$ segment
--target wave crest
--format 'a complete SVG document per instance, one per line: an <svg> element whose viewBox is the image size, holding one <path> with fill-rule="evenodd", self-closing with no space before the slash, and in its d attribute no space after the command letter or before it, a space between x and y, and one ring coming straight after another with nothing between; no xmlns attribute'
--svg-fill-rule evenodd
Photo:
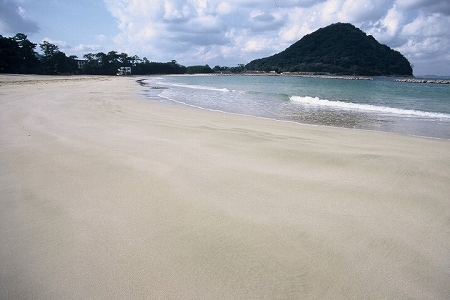
<svg viewBox="0 0 450 300"><path fill-rule="evenodd" d="M207 86L198 85L180 84L172 84L172 86L186 88L202 90L218 91L223 92L230 92L230 90L226 88L219 88Z"/></svg>
<svg viewBox="0 0 450 300"><path fill-rule="evenodd" d="M317 97L303 96L291 96L290 99L293 102L301 103L301 104L318 107L325 107L336 108L344 110L349 110L367 112L374 112L386 114L390 114L410 116L424 117L431 118L437 118L441 119L443 118L450 119L450 115L442 113L427 112L423 111L404 109L395 108L382 106L378 106L366 104L360 104L348 102L338 101L334 101L323 99Z"/></svg>

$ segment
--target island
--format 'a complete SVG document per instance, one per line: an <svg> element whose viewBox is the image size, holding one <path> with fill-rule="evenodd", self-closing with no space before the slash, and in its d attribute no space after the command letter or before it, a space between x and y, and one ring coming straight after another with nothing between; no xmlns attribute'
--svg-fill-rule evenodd
<svg viewBox="0 0 450 300"><path fill-rule="evenodd" d="M372 36L365 33L350 23L335 23L307 35L280 53L264 58L254 60L244 66L247 71L304 73L348 75L357 76L412 76L412 67L409 61L399 52L392 49L386 45L380 43Z"/></svg>

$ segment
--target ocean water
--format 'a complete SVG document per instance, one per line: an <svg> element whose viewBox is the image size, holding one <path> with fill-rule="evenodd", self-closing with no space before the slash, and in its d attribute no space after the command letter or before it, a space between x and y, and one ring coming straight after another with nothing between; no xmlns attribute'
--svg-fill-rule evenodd
<svg viewBox="0 0 450 300"><path fill-rule="evenodd" d="M204 109L309 124L380 131L443 139L450 139L450 84L433 84L396 82L391 78L374 78L374 80L356 80L325 78L311 78L295 76L223 76L219 75L207 76L185 75L187 76L172 76L148 77L141 81L144 93L149 99L175 105L186 105Z"/></svg>

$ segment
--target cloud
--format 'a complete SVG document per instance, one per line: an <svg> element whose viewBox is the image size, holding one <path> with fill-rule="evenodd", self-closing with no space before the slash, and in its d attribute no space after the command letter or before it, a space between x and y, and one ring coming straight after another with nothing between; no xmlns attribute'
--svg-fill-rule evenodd
<svg viewBox="0 0 450 300"><path fill-rule="evenodd" d="M13 2L6 0L0 0L0 34L7 34L12 35L18 33L23 33L27 34L39 32L40 29L37 23L29 18L25 10Z"/></svg>
<svg viewBox="0 0 450 300"><path fill-rule="evenodd" d="M97 52L101 50L103 46L99 45L90 45L80 44L74 47L73 46L73 51L77 53L83 53L85 54L93 52Z"/></svg>
<svg viewBox="0 0 450 300"><path fill-rule="evenodd" d="M442 68L442 62L450 63L450 34L447 29L450 28L450 19L443 15L434 13L430 15L420 15L411 22L405 25L399 34L406 42L397 48L400 51L418 65L423 64L433 65L437 68Z"/></svg>
<svg viewBox="0 0 450 300"><path fill-rule="evenodd" d="M178 60L181 64L218 64L231 66L240 63L247 63L253 59L271 55L284 49L304 36L320 28L336 22L349 22L375 37L379 41L402 52L421 72L427 69L426 56L433 55L433 61L441 61L441 70L445 64L449 65L450 37L445 29L449 28L450 2L429 0L368 0L364 1L346 0L276 0L270 1L248 0L227 0L221 1L191 0L103 0L108 9L116 19L121 32L114 40L122 47L121 51L146 56L151 60L162 61Z"/></svg>
<svg viewBox="0 0 450 300"><path fill-rule="evenodd" d="M54 40L49 38L44 38L39 44L41 44L45 41L57 46L58 46L59 51L63 52L67 54L70 53L76 55L77 57L81 57L85 54L90 53L102 52L103 46L98 44L89 44L91 45L83 44L79 44L76 46L72 46L65 41L59 40ZM104 40L105 37L100 35L100 36L96 37L101 40ZM38 49L40 49L39 45L38 45Z"/></svg>
<svg viewBox="0 0 450 300"><path fill-rule="evenodd" d="M448 1L425 0L399 0L395 2L401 9L410 10L417 10L422 11L428 13L441 13L445 15L450 15L450 2Z"/></svg>
<svg viewBox="0 0 450 300"><path fill-rule="evenodd" d="M367 33L373 35L379 42L388 44L393 47L400 45L405 42L398 39L398 34L401 30L404 25L405 21L405 15L401 11L400 12L394 4L386 13L382 18L374 22L369 22L364 28Z"/></svg>
<svg viewBox="0 0 450 300"><path fill-rule="evenodd" d="M300 7L304 7L306 8L317 4L322 2L326 2L326 0L279 0L274 0L274 3L277 8L281 8Z"/></svg>
<svg viewBox="0 0 450 300"><path fill-rule="evenodd" d="M60 40L53 40L49 38L45 37L41 42L42 44L45 40L47 42L55 45L58 46L59 50L64 52L72 48L71 46L67 44L67 42Z"/></svg>
<svg viewBox="0 0 450 300"><path fill-rule="evenodd" d="M255 10L250 12L246 25L254 31L256 32L276 30L280 28L284 23L283 14L275 12L267 12L259 10Z"/></svg>
<svg viewBox="0 0 450 300"><path fill-rule="evenodd" d="M345 1L342 5L341 9L337 13L338 17L352 23L373 22L378 20L383 17L386 13L386 7L392 7L392 0L367 0L365 1Z"/></svg>

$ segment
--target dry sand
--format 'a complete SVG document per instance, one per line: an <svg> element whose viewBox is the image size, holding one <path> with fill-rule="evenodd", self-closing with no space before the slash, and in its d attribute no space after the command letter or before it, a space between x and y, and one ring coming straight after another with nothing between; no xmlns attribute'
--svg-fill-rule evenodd
<svg viewBox="0 0 450 300"><path fill-rule="evenodd" d="M219 113L155 103L140 96L136 78L85 77L0 76L0 299L410 299L450 299L450 141L408 137L391 134L303 125Z"/></svg>

